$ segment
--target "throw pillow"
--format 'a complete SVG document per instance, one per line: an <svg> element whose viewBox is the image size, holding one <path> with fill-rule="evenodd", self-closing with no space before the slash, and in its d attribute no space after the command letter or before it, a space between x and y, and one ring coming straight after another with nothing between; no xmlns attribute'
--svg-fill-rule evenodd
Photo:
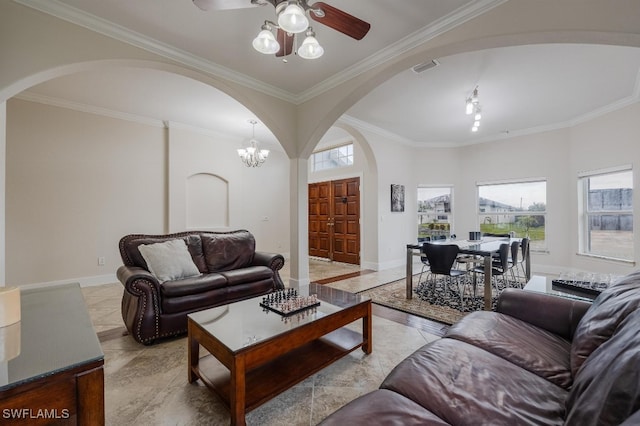
<svg viewBox="0 0 640 426"><path fill-rule="evenodd" d="M193 260L183 239L174 239L162 243L146 244L141 244L138 248L148 267L150 272L157 278L160 283L167 281L199 275L200 273Z"/></svg>

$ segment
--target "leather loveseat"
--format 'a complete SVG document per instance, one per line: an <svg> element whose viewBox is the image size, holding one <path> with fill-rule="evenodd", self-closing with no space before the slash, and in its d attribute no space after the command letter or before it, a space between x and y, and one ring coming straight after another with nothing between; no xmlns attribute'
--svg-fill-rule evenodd
<svg viewBox="0 0 640 426"><path fill-rule="evenodd" d="M278 271L285 265L283 255L255 251L255 240L252 234L245 230L230 232L209 232L195 231L163 235L127 235L120 240L119 248L123 263L117 272L117 277L125 288L121 306L123 320L131 336L140 343L149 344L157 339L182 334L187 331L187 314L193 312L265 294L284 287Z"/></svg>
<svg viewBox="0 0 640 426"><path fill-rule="evenodd" d="M621 279L601 294L592 304L515 289L505 290L500 296L496 312L476 312L468 315L450 328L444 337L419 349L396 366L384 380L379 389L359 397L325 419L321 425L528 425L640 425L640 271Z"/></svg>

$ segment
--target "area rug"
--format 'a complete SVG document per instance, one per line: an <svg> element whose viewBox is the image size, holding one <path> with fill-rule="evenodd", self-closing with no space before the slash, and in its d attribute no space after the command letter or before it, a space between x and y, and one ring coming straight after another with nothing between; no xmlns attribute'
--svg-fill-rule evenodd
<svg viewBox="0 0 640 426"><path fill-rule="evenodd" d="M483 309L484 304L483 295L484 288L482 282L478 279L476 296L471 296L471 277L466 277L466 295L463 304L461 302L457 286L444 285L444 280L440 279L433 285L417 284L418 275L414 275L414 291L413 298L409 300L406 297L406 282L404 278L358 293L370 297L374 303L394 309L423 317L447 324L453 324L470 312ZM492 288L492 309L495 310L497 295L505 286L499 282L497 291ZM509 285L519 287L519 283Z"/></svg>

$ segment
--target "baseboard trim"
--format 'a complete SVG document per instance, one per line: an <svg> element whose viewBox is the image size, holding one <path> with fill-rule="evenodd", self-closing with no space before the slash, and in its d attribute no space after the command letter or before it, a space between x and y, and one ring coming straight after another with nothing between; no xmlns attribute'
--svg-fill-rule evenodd
<svg viewBox="0 0 640 426"><path fill-rule="evenodd" d="M74 278L45 282L27 284L18 286L22 289L39 288L71 283L79 283L81 287L89 287L96 286L113 283L118 281L115 274L106 274L104 275L94 276Z"/></svg>

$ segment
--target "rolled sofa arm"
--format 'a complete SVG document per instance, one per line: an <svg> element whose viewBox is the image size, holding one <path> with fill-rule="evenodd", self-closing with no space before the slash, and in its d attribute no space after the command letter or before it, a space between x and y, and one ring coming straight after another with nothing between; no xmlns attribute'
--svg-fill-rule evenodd
<svg viewBox="0 0 640 426"><path fill-rule="evenodd" d="M275 289L284 289L284 284L279 274L279 270L284 266L284 257L280 254L273 253L261 252L256 251L253 259L252 266L266 266L274 271L274 279L276 287Z"/></svg>
<svg viewBox="0 0 640 426"><path fill-rule="evenodd" d="M156 278L150 273L144 269L139 267L122 266L117 269L117 277L125 288L122 300L122 316L128 331L135 340L141 343L148 344L152 343L158 336L158 321L160 313L159 300L159 284Z"/></svg>
<svg viewBox="0 0 640 426"><path fill-rule="evenodd" d="M571 340L580 320L591 305L587 302L566 298L516 289L506 289L500 294L497 305L497 312L511 316L551 332L567 339Z"/></svg>

